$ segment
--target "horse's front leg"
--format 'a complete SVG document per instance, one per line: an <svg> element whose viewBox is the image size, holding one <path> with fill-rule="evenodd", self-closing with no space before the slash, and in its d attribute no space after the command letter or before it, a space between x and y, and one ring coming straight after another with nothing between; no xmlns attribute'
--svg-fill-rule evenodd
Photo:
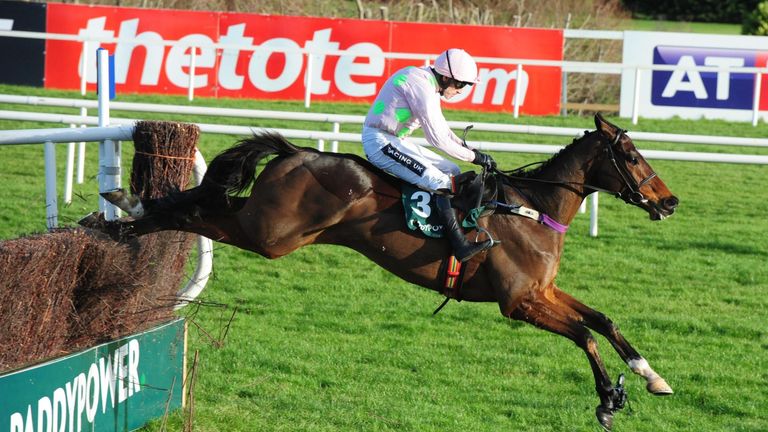
<svg viewBox="0 0 768 432"><path fill-rule="evenodd" d="M556 297L581 315L586 326L594 330L603 336L609 341L620 356L634 373L643 377L647 383L646 387L649 392L655 395L668 395L673 393L672 389L664 379L652 369L646 359L641 356L629 343L620 332L617 326L607 317L603 314L585 305L573 297L557 288L553 287Z"/></svg>
<svg viewBox="0 0 768 432"><path fill-rule="evenodd" d="M595 380L596 390L600 399L600 404L596 409L596 416L602 427L609 432L612 428L614 413L623 408L627 397L620 378L618 385L614 387L598 352L597 343L590 331L575 318L576 314L564 304L554 301L542 291L535 291L525 298L510 314L511 318L528 322L538 327L566 337L571 340L585 352L591 367Z"/></svg>

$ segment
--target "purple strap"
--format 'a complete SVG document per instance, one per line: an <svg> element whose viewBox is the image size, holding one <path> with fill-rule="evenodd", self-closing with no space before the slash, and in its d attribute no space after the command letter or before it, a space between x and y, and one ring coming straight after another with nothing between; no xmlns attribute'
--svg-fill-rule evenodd
<svg viewBox="0 0 768 432"><path fill-rule="evenodd" d="M556 231L560 233L564 233L568 230L569 226L567 225L563 225L559 223L544 213L540 213L539 222L544 224Z"/></svg>

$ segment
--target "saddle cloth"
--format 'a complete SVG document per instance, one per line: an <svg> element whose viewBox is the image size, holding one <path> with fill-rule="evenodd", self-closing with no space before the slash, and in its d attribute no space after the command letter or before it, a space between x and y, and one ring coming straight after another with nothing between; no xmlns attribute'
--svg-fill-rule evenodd
<svg viewBox="0 0 768 432"><path fill-rule="evenodd" d="M405 212L406 223L409 229L415 232L419 232L430 238L442 238L445 234L445 228L439 216L432 193L408 184L403 184L402 191L402 201ZM477 219L485 207L481 207L470 209L462 221L461 224L464 229L473 229L477 227Z"/></svg>

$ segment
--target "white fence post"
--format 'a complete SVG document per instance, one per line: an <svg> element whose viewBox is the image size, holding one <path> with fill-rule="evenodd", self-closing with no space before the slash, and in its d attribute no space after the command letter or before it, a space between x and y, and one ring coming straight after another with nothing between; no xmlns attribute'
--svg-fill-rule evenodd
<svg viewBox="0 0 768 432"><path fill-rule="evenodd" d="M517 64L517 73L515 81L514 92L515 90L514 97L514 119L519 117L520 98L520 94L522 75L522 64Z"/></svg>
<svg viewBox="0 0 768 432"><path fill-rule="evenodd" d="M752 123L753 126L757 126L758 121L759 117L759 105L761 92L762 82L762 74L759 70L756 74L756 81L753 100L753 104Z"/></svg>
<svg viewBox="0 0 768 432"><path fill-rule="evenodd" d="M567 103L568 99L567 90L568 75L567 71L561 69L561 116L567 116Z"/></svg>
<svg viewBox="0 0 768 432"><path fill-rule="evenodd" d="M194 98L194 80L196 64L196 54L197 50L195 46L190 47L191 51L189 69L189 73L188 96L188 100L191 102Z"/></svg>
<svg viewBox="0 0 768 432"><path fill-rule="evenodd" d="M83 45L82 60L83 58L81 77L81 85L80 92L82 96L85 96L87 91L87 80L88 48L88 41L83 41ZM77 184L81 184L84 182L85 142L80 142L78 146ZM80 113L82 117L87 117L87 110L84 106L80 108ZM86 127L83 123L80 127Z"/></svg>
<svg viewBox="0 0 768 432"><path fill-rule="evenodd" d="M312 78L313 60L313 56L311 52L307 52L307 65L305 73L306 74L305 81L305 108L310 108L312 87Z"/></svg>
<svg viewBox="0 0 768 432"><path fill-rule="evenodd" d="M120 166L115 163L120 161L116 153L120 146L115 144L113 140L108 139L101 142L99 148L99 172L100 176L99 185L99 192L104 192L111 191L119 187L120 171ZM109 103L110 95L110 86L109 55L107 51L100 48L97 52L97 68L98 72L97 81L98 88L99 116L98 126L103 127L108 126L110 121ZM104 214L105 219L109 221L114 220L120 217L120 211L116 207L100 197L99 199L100 207Z"/></svg>
<svg viewBox="0 0 768 432"><path fill-rule="evenodd" d="M635 125L638 123L639 109L640 85L641 81L641 70L639 67L635 69L635 77L633 102L632 113L632 124Z"/></svg>
<svg viewBox="0 0 768 432"><path fill-rule="evenodd" d="M183 288L177 292L177 296L178 302L173 310L179 310L197 298L204 288L212 272L213 258L213 243L210 239L200 235L197 239L198 256L197 257L197 266L194 273ZM198 148L195 151L195 162L192 174L196 184L200 185L204 176L207 167L204 159Z"/></svg>
<svg viewBox="0 0 768 432"><path fill-rule="evenodd" d="M84 175L85 153L85 141L78 142L78 152L77 175L77 183L81 185L84 181ZM87 112L85 107L81 108L81 113L82 117L87 117ZM83 128L87 127L84 123L79 126Z"/></svg>
<svg viewBox="0 0 768 432"><path fill-rule="evenodd" d="M598 237L598 192L595 192L589 196L591 196L590 219L590 237Z"/></svg>
<svg viewBox="0 0 768 432"><path fill-rule="evenodd" d="M88 51L88 41L83 41L83 45L81 70L80 89L81 95L86 95L87 85L88 61L89 60Z"/></svg>
<svg viewBox="0 0 768 432"><path fill-rule="evenodd" d="M338 147L339 141L334 139L331 143L331 151L334 153L338 153ZM340 131L340 123L338 122L334 122L333 125L333 133L337 135Z"/></svg>
<svg viewBox="0 0 768 432"><path fill-rule="evenodd" d="M73 185L74 169L75 155L75 143L70 141L67 145L67 156L65 172L64 200L65 204L69 205L72 201ZM70 124L70 128L75 128L78 126L74 124Z"/></svg>
<svg viewBox="0 0 768 432"><path fill-rule="evenodd" d="M56 161L55 146L52 141L46 141L44 144L45 185L46 191L46 211L47 227L50 231L58 226L58 210L56 178Z"/></svg>

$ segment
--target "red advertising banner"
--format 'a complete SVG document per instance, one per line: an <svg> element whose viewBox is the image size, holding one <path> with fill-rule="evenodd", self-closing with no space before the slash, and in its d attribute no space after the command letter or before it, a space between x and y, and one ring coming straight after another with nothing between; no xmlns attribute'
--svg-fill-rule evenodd
<svg viewBox="0 0 768 432"><path fill-rule="evenodd" d="M115 79L118 92L158 93L185 94L188 83L189 49L177 48L157 44L162 42L176 40L193 43L213 43L219 39L218 21L220 15L215 12L201 12L109 7L48 3L47 32L107 38L124 38L134 41L117 44L88 44L86 71L89 88L95 91L96 75L96 48L103 47L115 56ZM46 88L79 89L84 48L82 43L67 41L48 40L46 50ZM197 66L202 71L195 74L196 84L205 82L206 86L196 87L196 94L203 96L215 96L216 84L215 75L206 73L208 65L216 66L216 54L212 56L198 55Z"/></svg>
<svg viewBox="0 0 768 432"><path fill-rule="evenodd" d="M385 59L385 53L437 54L450 47L461 47L477 58L505 58L562 60L563 35L561 30L529 29L482 26L450 25L340 19L107 7L48 3L48 32L121 39L118 43L99 44L114 54L117 92L185 94L192 79L195 95L265 99L298 100L304 99L306 79L310 76L312 100L335 101L372 101L388 76L400 67L424 64L419 60ZM516 66L478 62L481 82L444 106L489 111L512 111L516 80L520 80L521 113L529 114L555 114L559 112L561 84L559 67L525 66L519 78ZM89 89L95 89L95 50L99 47L96 42L89 42L85 56L83 43L48 40L46 59L46 88L80 89L83 58ZM194 76L190 76L191 45L196 47ZM327 53L342 50L352 53L342 56ZM310 61L301 49L314 51ZM215 43L223 44L221 48L205 47Z"/></svg>
<svg viewBox="0 0 768 432"><path fill-rule="evenodd" d="M758 102L759 111L768 111L768 74L762 74L760 89L759 104ZM764 51L756 53L755 67L768 67L768 52Z"/></svg>
<svg viewBox="0 0 768 432"><path fill-rule="evenodd" d="M311 76L312 98L320 100L356 100L375 97L378 88L387 78L383 67L384 59L380 57L388 48L389 30L387 23L379 21L273 16L246 14L222 14L220 22L222 33L228 42L244 46L257 45L267 48L304 49L316 51L330 51L349 50L360 54L355 57L318 54L312 56ZM219 79L219 96L288 99L303 99L305 91L304 77L307 67L307 56L299 53L225 50L222 60L222 69Z"/></svg>

